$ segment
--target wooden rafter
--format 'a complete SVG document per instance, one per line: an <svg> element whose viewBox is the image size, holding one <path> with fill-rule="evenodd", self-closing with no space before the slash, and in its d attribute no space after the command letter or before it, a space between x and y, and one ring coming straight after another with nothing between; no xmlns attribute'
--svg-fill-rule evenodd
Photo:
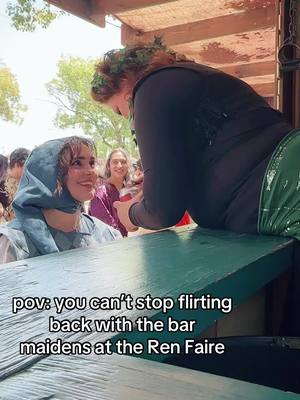
<svg viewBox="0 0 300 400"><path fill-rule="evenodd" d="M166 3L174 1L175 0L120 0L116 1L110 0L93 0L94 6L102 10L106 14L112 14L112 15L120 13L129 11L136 10Z"/></svg>
<svg viewBox="0 0 300 400"><path fill-rule="evenodd" d="M274 82L271 82L267 83L262 83L251 85L255 91L259 94L264 97L273 97L275 92L275 84Z"/></svg>
<svg viewBox="0 0 300 400"><path fill-rule="evenodd" d="M218 17L170 27L153 31L143 32L133 29L126 25L122 25L121 39L123 44L133 44L139 42L148 42L153 40L154 36L163 36L166 43L170 46L175 45L213 38L256 30L264 29L275 25L275 12L274 7L270 6L269 7L256 9L250 11Z"/></svg>
<svg viewBox="0 0 300 400"><path fill-rule="evenodd" d="M99 26L105 27L105 15L114 15L122 21L121 38L123 44L145 43L153 40L154 36L163 36L166 44L175 50L198 62L207 64L220 69L249 83L261 96L270 97L275 96L275 80L274 73L276 69L276 65L273 48L273 39L276 16L274 0L259 0L261 6L255 7L242 7L238 1L236 9L233 2L232 9L228 11L227 0L214 0L222 13L199 14L203 7L202 0L195 0L193 4L190 0L43 0ZM162 11L170 8L172 18L165 21ZM156 23L152 23L148 10L149 6L151 10L156 10L153 16ZM180 11L187 4L184 16L182 19ZM195 10L199 10L197 16L193 15ZM164 2L168 6L163 6Z"/></svg>
<svg viewBox="0 0 300 400"><path fill-rule="evenodd" d="M49 3L67 12L69 12L83 19L96 25L101 27L105 27L105 13L100 12L99 8L95 8L93 2L90 0L45 0Z"/></svg>
<svg viewBox="0 0 300 400"><path fill-rule="evenodd" d="M248 77L268 75L274 73L275 67L276 66L275 61L266 61L264 62L256 62L248 64L233 65L224 67L220 67L221 70L231 75L235 76L239 78L244 78Z"/></svg>
<svg viewBox="0 0 300 400"><path fill-rule="evenodd" d="M173 1L175 0L120 0L116 1L108 0L44 0L49 3L86 20L101 27L105 27L105 15L113 15L119 13L135 10Z"/></svg>

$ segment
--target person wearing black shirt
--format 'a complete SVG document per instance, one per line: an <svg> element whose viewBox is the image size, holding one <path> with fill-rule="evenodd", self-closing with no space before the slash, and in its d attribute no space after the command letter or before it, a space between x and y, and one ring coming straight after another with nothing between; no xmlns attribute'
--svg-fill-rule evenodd
<svg viewBox="0 0 300 400"><path fill-rule="evenodd" d="M92 97L132 121L144 171L143 198L115 204L121 222L129 231L137 226L149 229L159 229L175 225L187 210L194 221L203 227L230 230L237 232L282 234L294 236L292 231L283 232L286 227L284 214L282 227L276 227L272 224L273 208L265 208L264 204L280 203L279 182L272 184L280 178L285 182L286 165L281 172L276 150L292 129L281 113L271 108L263 98L244 82L219 70L195 63L166 48L157 38L153 44L128 47L108 52L97 66L92 85ZM287 190L293 193L295 188L288 186Z"/></svg>

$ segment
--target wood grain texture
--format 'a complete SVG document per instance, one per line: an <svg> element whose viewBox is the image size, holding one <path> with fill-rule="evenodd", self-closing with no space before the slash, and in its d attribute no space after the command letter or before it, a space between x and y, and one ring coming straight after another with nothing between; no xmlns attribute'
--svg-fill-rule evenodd
<svg viewBox="0 0 300 400"><path fill-rule="evenodd" d="M150 31L145 31L135 30L125 25L122 28L122 44L148 43L152 41L156 36L163 37L167 45L171 47L175 45L181 45L187 43L221 37L229 35L238 34L274 27L275 23L275 11L274 6L269 6L271 7L258 9L242 13L238 13L233 15L226 15L204 20L176 25L166 28Z"/></svg>
<svg viewBox="0 0 300 400"><path fill-rule="evenodd" d="M93 356L80 357L70 356L50 357L39 362L32 367L8 378L0 383L0 399L7 400L44 400L48 399L67 400L98 400L102 399L109 400L180 400L184 399L195 400L293 400L299 399L299 395L236 380L159 363L125 356L112 355L99 357Z"/></svg>
<svg viewBox="0 0 300 400"><path fill-rule="evenodd" d="M99 9L95 7L91 0L47 0L47 2L65 11L83 19L91 23L101 27L105 27L105 13L100 11Z"/></svg>
<svg viewBox="0 0 300 400"><path fill-rule="evenodd" d="M261 62L255 62L247 64L239 64L232 66L225 67L227 66L222 67L222 71L239 78L242 78L254 76L268 75L274 72L275 66L276 68L275 61L263 61Z"/></svg>
<svg viewBox="0 0 300 400"><path fill-rule="evenodd" d="M141 9L145 10L149 7L151 7L164 4L169 2L173 2L173 0L120 0L116 1L108 0L92 0L93 6L97 7L105 12L105 14L114 14L130 12L136 12Z"/></svg>
<svg viewBox="0 0 300 400"><path fill-rule="evenodd" d="M143 314L158 320L166 317L156 310L126 310L94 311L89 308L84 311L73 310L57 315L54 308L42 311L33 311L22 310L16 314L11 314L12 297L69 297L119 296L122 292L131 294L134 298L147 295L176 298L180 293L191 293L198 295L209 293L215 296L233 296L235 306L248 297L277 276L290 264L292 255L292 241L284 238L256 236L198 229L166 231L151 235L131 238L101 245L97 248L81 249L20 261L2 266L0 272L0 287L1 321L0 342L3 349L0 355L0 380L32 365L45 356L20 356L18 344L22 341L42 341L49 337L53 339L58 337L71 341L104 341L110 338L119 338L114 332L88 333L48 333L48 317L52 315L59 319L73 319L82 316L92 319L109 319L112 315L125 316L133 321ZM198 333L206 328L221 315L220 311L212 311L208 312L179 310L175 307L170 314L179 319L198 319ZM160 332L159 338L182 341L187 334ZM147 340L147 333L132 332L124 334L130 341Z"/></svg>
<svg viewBox="0 0 300 400"><path fill-rule="evenodd" d="M234 70L241 65L247 66L261 61L274 63L272 70L269 63L267 68L262 70L258 69L257 76L265 74L273 74L272 82L275 82L276 68L275 60L276 46L276 22L279 18L276 6L278 0L217 0L211 1L189 0L120 0L116 1L108 0L45 0L49 3L99 26L105 26L105 16L112 15L122 22L121 37L122 44L131 44L139 42L149 42L156 36L163 35L164 41L175 50L196 61L217 68L229 67ZM268 83L253 87L263 96L269 97L274 96L274 88ZM250 74L255 73L253 67ZM255 76L257 75L241 75L245 76Z"/></svg>
<svg viewBox="0 0 300 400"><path fill-rule="evenodd" d="M170 3L163 3L152 7L121 13L116 13L118 18L125 23L134 28L146 32L166 28L185 23L189 23L215 18L222 16L233 15L258 9L262 9L272 5L275 10L275 0L213 0L208 1L190 0L178 0Z"/></svg>

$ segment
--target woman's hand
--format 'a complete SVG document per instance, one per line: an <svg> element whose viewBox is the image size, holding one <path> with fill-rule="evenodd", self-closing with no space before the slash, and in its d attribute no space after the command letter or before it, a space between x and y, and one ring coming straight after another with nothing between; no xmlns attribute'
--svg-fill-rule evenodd
<svg viewBox="0 0 300 400"><path fill-rule="evenodd" d="M129 210L132 204L133 204L137 203L141 201L143 197L143 193L141 190L138 194L131 199L123 202L119 201L114 202L113 205L117 210L118 217L123 226L125 227L127 231L131 232L135 231L139 228L133 224L130 220L129 215Z"/></svg>

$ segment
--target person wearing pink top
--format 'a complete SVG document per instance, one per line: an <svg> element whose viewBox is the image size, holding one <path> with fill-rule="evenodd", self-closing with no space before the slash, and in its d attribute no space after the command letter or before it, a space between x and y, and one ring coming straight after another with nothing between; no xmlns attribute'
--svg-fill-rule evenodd
<svg viewBox="0 0 300 400"><path fill-rule="evenodd" d="M90 204L90 214L118 230L119 230L123 237L127 236L128 233L126 229L121 223L118 217L117 212L113 205L114 201L119 201L119 193L129 180L129 171L130 161L128 156L124 150L120 149L115 149L108 156L105 167L105 174L106 182L99 186L93 199Z"/></svg>

